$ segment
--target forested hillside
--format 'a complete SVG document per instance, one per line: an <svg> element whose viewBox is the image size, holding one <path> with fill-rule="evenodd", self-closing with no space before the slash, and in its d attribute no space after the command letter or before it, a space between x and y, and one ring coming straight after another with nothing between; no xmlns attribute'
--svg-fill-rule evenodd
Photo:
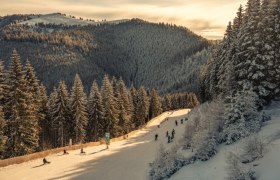
<svg viewBox="0 0 280 180"><path fill-rule="evenodd" d="M94 141L98 141L104 137L105 132L109 132L113 138L124 135L134 130L144 126L150 119L156 117L164 111L183 108L191 108L199 104L195 93L185 93L167 94L163 99L159 96L156 89L146 90L144 86L136 89L132 86L129 90L123 80L113 77L111 80L106 74L103 78L101 87L93 80L89 96L85 92L83 84L78 74L75 75L73 85L70 91L63 79L55 86L49 96L47 96L46 89L39 81L34 70L29 61L27 61L24 66L20 61L20 57L14 49L10 59L9 67L5 69L1 60L0 63L0 159L10 157L23 155L38 151L67 145L70 138L74 144Z"/></svg>
<svg viewBox="0 0 280 180"><path fill-rule="evenodd" d="M6 66L9 62L9 56L14 48L18 51L22 58L23 63L28 59L36 70L39 78L46 86L48 91L52 90L53 86L63 79L67 85L72 85L72 80L77 72L80 74L88 93L92 82L96 78L99 85L105 73L111 76L122 77L128 86L133 85L137 87L143 85L148 88L156 88L161 92L189 91L198 92L198 79L199 67L207 61L209 54L209 49L210 43L201 37L196 35L186 28L161 23L157 24L147 22L137 19L115 23L98 23L86 25L57 24L53 23L45 24L36 19L36 24L26 25L34 15L14 15L2 17L0 24L0 57ZM62 14L56 14L57 18L61 18Z"/></svg>
<svg viewBox="0 0 280 180"><path fill-rule="evenodd" d="M205 100L214 99L221 95L224 97L228 95L233 95L240 91L248 90L252 90L265 104L269 102L280 95L280 34L280 9L280 0L263 0L262 2L259 0L249 0L245 10L241 5L234 20L229 23L223 40L203 69L201 81L201 95Z"/></svg>

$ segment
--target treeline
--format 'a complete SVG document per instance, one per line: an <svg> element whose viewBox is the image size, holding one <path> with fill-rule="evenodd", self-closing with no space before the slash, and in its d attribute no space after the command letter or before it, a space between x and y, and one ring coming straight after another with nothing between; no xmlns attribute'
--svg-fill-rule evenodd
<svg viewBox="0 0 280 180"><path fill-rule="evenodd" d="M249 0L245 10L241 5L238 10L237 15L232 22L229 22L224 38L217 49L215 50L211 59L202 69L201 86L201 96L203 100L214 99L220 95L224 97L230 94L238 94L238 91L242 91L250 89L255 92L262 102L267 103L280 95L280 35L280 0L274 0Z"/></svg>
<svg viewBox="0 0 280 180"><path fill-rule="evenodd" d="M114 77L111 80L107 74L104 77L100 87L95 80L92 84L89 96L85 93L83 85L79 75L76 75L71 90L69 91L64 81L60 81L48 97L45 88L36 77L35 71L27 59L25 66L22 65L18 54L15 49L11 55L9 69L5 70L2 61L0 65L0 154L1 158L8 158L27 154L46 149L68 145L70 138L74 144L76 144L93 141L98 141L104 137L105 132L109 132L112 137L120 136L145 125L150 119L160 114L164 111L180 108L191 108L198 104L195 94L191 93L186 93L167 95L163 98L160 97L155 89L147 90L142 86L138 89L132 86L129 90L122 79L118 79Z"/></svg>
<svg viewBox="0 0 280 180"><path fill-rule="evenodd" d="M60 31L55 31L52 28L52 32L48 32L48 30L42 31L44 29L40 28L36 28L31 30L30 26L17 24L11 24L13 25L6 26L1 29L0 33L1 37L0 40L8 41L25 42L31 42L36 44L41 43L46 43L54 45L66 46L71 49L77 49L81 52L83 53L87 53L91 50L89 49L95 48L96 45L93 37L91 34L84 31L78 30L73 30L70 27L68 30Z"/></svg>

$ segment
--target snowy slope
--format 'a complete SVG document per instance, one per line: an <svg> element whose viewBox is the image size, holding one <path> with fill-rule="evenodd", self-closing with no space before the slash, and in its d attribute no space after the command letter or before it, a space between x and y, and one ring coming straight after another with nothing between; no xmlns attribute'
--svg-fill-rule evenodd
<svg viewBox="0 0 280 180"><path fill-rule="evenodd" d="M280 180L280 158L279 154L280 150L280 102L274 102L265 110L267 114L270 114L272 119L266 123L262 129L259 133L260 137L266 142L270 142L267 147L267 151L263 158L248 165L257 173L258 180ZM184 167L170 178L172 180L181 180L185 179L190 180L209 180L207 179L216 180L225 180L227 176L226 171L226 167L227 165L225 160L228 153L231 152L237 153L241 152L241 147L245 141L240 141L232 145L227 146L225 145L221 145L218 151L218 154L208 161L204 162L197 162L194 164ZM253 164L257 164L259 166L254 167Z"/></svg>
<svg viewBox="0 0 280 180"><path fill-rule="evenodd" d="M72 179L121 180L143 180L148 179L149 163L153 161L160 144L164 144L168 149L177 142L175 142L168 144L165 134L168 129L170 131L174 128L176 132L175 140L178 141L183 133L186 125L180 125L180 119L185 118L189 110L187 109L173 112L167 112L154 119L148 124L146 128L142 130L135 135L125 140L117 142L111 143L109 150L106 150L104 145L84 149L87 154L85 155L80 155L79 150L73 151L69 151L69 155L54 154L46 158L52 163L50 164L42 166L42 159L32 161L16 165L13 165L6 167L0 169L0 174L1 180L34 179ZM159 136L159 141L154 141L154 136L157 132ZM179 124L176 128L174 121L178 120ZM156 126L161 123L160 128ZM163 122L167 117L167 121Z"/></svg>
<svg viewBox="0 0 280 180"><path fill-rule="evenodd" d="M74 19L67 16L65 16L59 13L50 13L52 14L38 15L34 15L33 17L32 15L30 20L24 21L18 24L27 24L33 26L37 23L51 24L55 24L57 25L61 24L66 25L80 25L82 26L92 24L108 23L109 24L116 24L127 21L129 20L123 19L124 20L106 21L98 22L82 20L78 19Z"/></svg>

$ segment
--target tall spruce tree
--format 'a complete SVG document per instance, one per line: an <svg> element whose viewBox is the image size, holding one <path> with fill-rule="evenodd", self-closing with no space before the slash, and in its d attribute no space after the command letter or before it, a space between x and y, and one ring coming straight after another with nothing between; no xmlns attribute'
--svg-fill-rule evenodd
<svg viewBox="0 0 280 180"><path fill-rule="evenodd" d="M96 81L94 81L91 88L90 93L88 100L88 111L89 115L87 131L87 135L88 141L97 141L99 137L103 137L105 133L105 132L102 126L102 122L104 122L104 111L101 94L100 92L97 84Z"/></svg>
<svg viewBox="0 0 280 180"><path fill-rule="evenodd" d="M275 66L276 70L276 74L274 77L277 87L275 88L275 92L276 96L280 97L280 59L280 38L280 0L274 0L271 2L275 5L273 5L274 23L274 29L273 38L275 41L274 53L274 57L276 61Z"/></svg>
<svg viewBox="0 0 280 180"><path fill-rule="evenodd" d="M162 108L161 97L160 97L155 89L152 89L151 94L150 109L150 118L153 118L161 114L162 112Z"/></svg>
<svg viewBox="0 0 280 180"><path fill-rule="evenodd" d="M74 143L80 143L84 142L86 135L86 129L88 121L87 104L87 99L82 82L78 74L76 74L73 87L72 88L70 100L71 121L71 123L70 127L73 131L72 137L74 141Z"/></svg>
<svg viewBox="0 0 280 180"><path fill-rule="evenodd" d="M104 120L102 121L103 131L108 132L111 134L111 137L116 137L118 128L118 111L116 102L116 98L114 96L113 88L109 79L108 75L105 75L102 82L101 95L102 93L102 101L104 109Z"/></svg>
<svg viewBox="0 0 280 180"><path fill-rule="evenodd" d="M132 110L132 118L131 116L132 128L135 129L136 127L136 123L137 125L136 121L137 121L136 117L136 113L138 98L137 99L138 95L137 97L137 91L133 85L130 89L130 92L132 104L133 109Z"/></svg>
<svg viewBox="0 0 280 180"><path fill-rule="evenodd" d="M57 88L54 87L53 91L51 92L49 97L48 100L46 107L47 107L47 112L46 116L47 122L43 122L49 127L45 129L45 130L50 133L50 137L49 135L48 140L45 145L47 145L47 147L55 147L57 146L57 142L56 137L57 139L57 134L53 128L54 128L53 120L55 115L53 111L56 105L55 103L58 95Z"/></svg>
<svg viewBox="0 0 280 180"><path fill-rule="evenodd" d="M5 145L7 137L4 134L4 128L6 124L4 117L4 114L2 106L0 106L0 159L2 159L4 150L5 149Z"/></svg>
<svg viewBox="0 0 280 180"><path fill-rule="evenodd" d="M31 64L30 64L29 60L26 61L25 70L25 77L27 84L27 89L29 94L31 95L32 99L31 99L33 103L36 108L35 110L36 116L37 121L38 119L39 127L39 142L41 149L43 146L42 132L45 131L43 130L41 124L42 126L42 121L44 121L46 116L46 112L43 110L45 105L46 105L47 100L46 91L42 89L40 89L44 87L40 87L40 83Z"/></svg>
<svg viewBox="0 0 280 180"><path fill-rule="evenodd" d="M5 157L11 157L15 156L22 155L34 152L38 147L38 120L36 116L37 112L32 96L27 87L27 82L25 78L25 73L22 66L20 62L20 58L15 49L13 52L11 56L11 60L9 68L8 78L9 84L9 93L7 96L8 101L7 102L4 109L7 122L5 133L8 138L6 145L5 153Z"/></svg>
<svg viewBox="0 0 280 180"><path fill-rule="evenodd" d="M118 93L119 97L120 109L119 120L123 122L121 123L120 123L123 130L123 134L127 133L131 130L132 126L132 113L133 103L130 98L130 93L127 89L123 80L120 78L118 82ZM121 107L122 106L124 107Z"/></svg>
<svg viewBox="0 0 280 180"><path fill-rule="evenodd" d="M148 119L149 107L149 101L146 90L145 89L143 86L141 86L137 93L137 102L135 111L136 121L136 127L138 127L142 126L146 123Z"/></svg>
<svg viewBox="0 0 280 180"><path fill-rule="evenodd" d="M45 86L42 83L39 87L38 98L40 99L40 103L38 107L39 108L38 112L39 118L39 129L40 127L39 142L40 148L44 150L51 146L51 120L48 115L49 111L48 104L48 98Z"/></svg>
<svg viewBox="0 0 280 180"><path fill-rule="evenodd" d="M52 123L51 121L53 132L53 138L54 147L58 147L66 145L70 137L71 131L70 133L71 127L70 118L69 97L68 91L64 81L60 81L56 94L55 101L51 110Z"/></svg>
<svg viewBox="0 0 280 180"><path fill-rule="evenodd" d="M8 91L6 90L8 90L7 79L7 75L4 69L4 66L2 61L0 59L0 106L4 106L4 105L7 100L6 98L7 96Z"/></svg>

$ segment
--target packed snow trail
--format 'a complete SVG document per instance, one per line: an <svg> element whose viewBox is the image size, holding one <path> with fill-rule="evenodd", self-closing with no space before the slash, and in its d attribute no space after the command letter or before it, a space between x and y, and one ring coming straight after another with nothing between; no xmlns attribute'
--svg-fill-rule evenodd
<svg viewBox="0 0 280 180"><path fill-rule="evenodd" d="M257 179L260 180L280 180L280 158L279 154L280 150L280 102L274 102L264 111L271 116L271 120L265 123L261 130L258 134L265 142L269 142L268 146L263 158L259 160L252 163L248 164L252 170L256 171ZM222 145L219 147L218 152L214 157L209 160L205 162L198 161L193 164L185 166L176 173L169 179L174 180L181 180L185 179L190 180L209 180L207 179L216 180L225 180L227 176L226 166L227 167L226 161L226 157L229 152L232 152L238 154L242 154L242 146L245 142L241 140L231 145Z"/></svg>
<svg viewBox="0 0 280 180"><path fill-rule="evenodd" d="M190 110L186 109L172 112L173 113L167 112L152 120L145 129L130 137L126 140L112 143L107 151L105 145L83 148L87 155L80 155L80 150L69 151L69 155L62 155L63 152L46 157L47 160L51 162L50 164L42 165L42 159L32 161L16 165L13 165L6 167L0 169L0 174L1 180L16 180L20 179L24 180L43 179L70 179L115 180L148 180L149 163L153 161L156 156L156 152L161 144L169 148L177 142L181 137L185 129L185 120L182 126L180 119L187 117L186 116L189 111ZM171 134L172 129L176 129L174 142L167 144L166 131L170 132ZM156 132L159 136L157 141L155 141L155 136ZM175 125L175 120L178 120L178 126ZM160 123L160 128L157 127ZM168 118L165 122L163 121Z"/></svg>

